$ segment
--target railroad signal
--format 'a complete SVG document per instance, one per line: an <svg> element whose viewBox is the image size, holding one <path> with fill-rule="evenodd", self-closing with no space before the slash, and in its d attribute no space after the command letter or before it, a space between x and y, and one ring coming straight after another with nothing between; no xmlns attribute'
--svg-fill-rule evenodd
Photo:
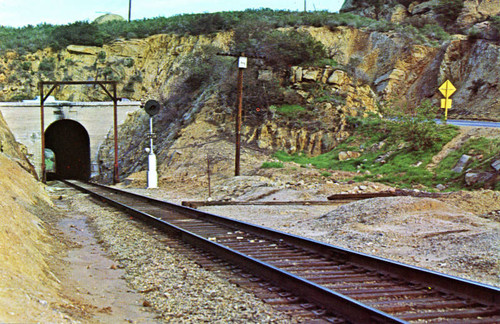
<svg viewBox="0 0 500 324"><path fill-rule="evenodd" d="M149 121L150 131L147 137L150 143L150 147L145 149L148 154L147 188L158 188L157 162L156 157L154 150L153 140L156 139L156 135L153 131L153 117L160 112L161 106L159 102L155 100L148 100L145 104L144 108L146 112L150 116Z"/></svg>
<svg viewBox="0 0 500 324"><path fill-rule="evenodd" d="M445 121L447 120L448 110L449 109L451 109L452 104L452 100L448 98L456 91L456 90L455 86L448 80L442 84L439 88L439 90L443 95L446 99L441 99L441 108L446 110L445 111Z"/></svg>
<svg viewBox="0 0 500 324"><path fill-rule="evenodd" d="M151 117L159 113L161 106L156 100L148 100L145 105L144 108L145 110Z"/></svg>

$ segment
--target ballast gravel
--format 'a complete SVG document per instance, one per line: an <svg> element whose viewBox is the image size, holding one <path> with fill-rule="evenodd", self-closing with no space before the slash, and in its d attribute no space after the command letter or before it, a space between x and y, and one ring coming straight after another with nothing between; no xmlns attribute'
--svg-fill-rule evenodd
<svg viewBox="0 0 500 324"><path fill-rule="evenodd" d="M157 313L158 322L193 323L207 322L218 323L293 323L299 320L277 311L250 293L218 276L214 272L207 271L160 240L161 235L153 236L146 233L144 225L111 208L98 205L90 200L88 195L76 193L71 196L71 208L88 216L88 222L95 231L97 238L116 262L116 267L125 269L124 279L130 283L132 289L143 294L144 298L143 306Z"/></svg>

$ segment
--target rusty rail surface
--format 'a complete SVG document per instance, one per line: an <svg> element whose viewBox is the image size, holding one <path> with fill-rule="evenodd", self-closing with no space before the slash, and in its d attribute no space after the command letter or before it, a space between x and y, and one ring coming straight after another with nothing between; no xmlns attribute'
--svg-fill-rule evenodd
<svg viewBox="0 0 500 324"><path fill-rule="evenodd" d="M65 181L70 185L90 194L160 229L177 236L189 243L243 268L247 271L263 278L322 308L320 312L333 322L345 321L353 323L500 323L500 289L495 287L372 256L285 233L211 214L159 200L99 185Z"/></svg>

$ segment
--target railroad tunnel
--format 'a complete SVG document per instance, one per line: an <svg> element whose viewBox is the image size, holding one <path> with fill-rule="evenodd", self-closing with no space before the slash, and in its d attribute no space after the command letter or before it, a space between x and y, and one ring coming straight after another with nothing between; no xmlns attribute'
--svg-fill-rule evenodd
<svg viewBox="0 0 500 324"><path fill-rule="evenodd" d="M90 168L91 164L90 157L90 139L87 130L79 123L73 120L67 119L63 119L53 123L45 130L45 148L52 151L55 157L55 165L51 170L47 170L47 179L52 180L57 178L70 179L74 179L88 181L90 177Z"/></svg>

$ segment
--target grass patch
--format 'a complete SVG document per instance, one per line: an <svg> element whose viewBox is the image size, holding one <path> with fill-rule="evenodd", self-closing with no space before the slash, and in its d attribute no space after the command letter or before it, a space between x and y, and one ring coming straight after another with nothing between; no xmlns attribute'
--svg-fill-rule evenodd
<svg viewBox="0 0 500 324"><path fill-rule="evenodd" d="M301 113L307 112L307 109L299 105L288 105L276 106L272 105L271 107L270 105L270 110L275 112L281 115L286 117L293 118L297 117Z"/></svg>
<svg viewBox="0 0 500 324"><path fill-rule="evenodd" d="M274 161L270 161L272 162L264 162L261 167L262 168L268 169L271 168L282 168L284 167L283 163Z"/></svg>
<svg viewBox="0 0 500 324"><path fill-rule="evenodd" d="M352 118L348 121L353 129L353 135L329 152L316 156L310 157L304 154L289 154L282 151L276 152L273 156L282 162L294 162L303 166L311 165L319 169L348 171L357 173L353 180L362 181L366 180L380 182L404 188L415 186L420 184L429 187L433 187L439 183L447 183L458 175L450 170L450 165L457 162L461 154L452 155L449 160L445 159L435 172L428 171L426 167L431 161L433 156L439 152L445 144L458 134L457 127L443 124L439 125L427 118L422 125L414 125L414 121L402 121L384 120L374 116L367 118ZM422 132L423 136L433 136L433 142L422 141L420 146L416 145L419 134L410 135L407 129L411 126L417 132ZM360 157L342 161L338 157L341 151L353 151L361 153ZM486 152L475 145L471 148L464 149L468 151ZM495 147L490 143L481 145L486 148ZM411 125L404 125L411 122Z"/></svg>

